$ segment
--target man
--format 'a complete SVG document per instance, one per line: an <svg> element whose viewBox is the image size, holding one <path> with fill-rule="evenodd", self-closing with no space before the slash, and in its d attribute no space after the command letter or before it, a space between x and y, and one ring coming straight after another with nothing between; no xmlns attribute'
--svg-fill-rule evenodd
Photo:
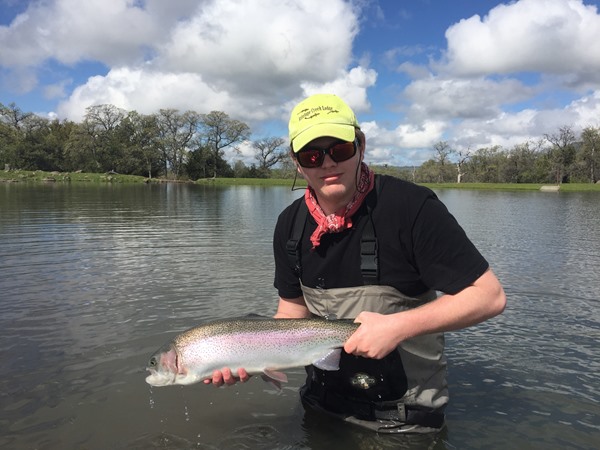
<svg viewBox="0 0 600 450"><path fill-rule="evenodd" d="M374 175L363 161L367 143L353 112L338 96L319 93L306 99L293 108L289 124L291 150L297 169L309 185L304 197L295 201L280 214L274 234L275 284L280 296L276 318L322 317L353 320L361 325L345 344L339 371L328 372L309 366L307 382L300 392L304 406L379 432L433 433L444 426L444 410L448 400L443 332L474 325L502 312L507 302L502 287L487 263L446 208L429 189L391 177ZM234 383L236 379L229 369L225 369L206 381L217 385ZM237 375L244 382L249 376L242 370Z"/></svg>

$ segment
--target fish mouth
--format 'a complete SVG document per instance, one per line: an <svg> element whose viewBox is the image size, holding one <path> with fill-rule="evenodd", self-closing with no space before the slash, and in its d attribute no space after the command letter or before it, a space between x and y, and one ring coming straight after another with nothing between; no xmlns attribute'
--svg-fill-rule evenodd
<svg viewBox="0 0 600 450"><path fill-rule="evenodd" d="M146 370L151 373L144 379L149 385L158 387L170 385L175 384L177 378L177 374L171 372L159 371L152 367L148 367Z"/></svg>
<svg viewBox="0 0 600 450"><path fill-rule="evenodd" d="M145 379L146 383L147 383L152 386L159 386L163 385L162 380L163 382L163 379L156 369L147 366L146 370L151 373Z"/></svg>

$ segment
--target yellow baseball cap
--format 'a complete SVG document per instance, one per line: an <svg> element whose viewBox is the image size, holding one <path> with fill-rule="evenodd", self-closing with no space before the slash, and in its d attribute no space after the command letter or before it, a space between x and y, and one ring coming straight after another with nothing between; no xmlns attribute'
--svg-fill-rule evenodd
<svg viewBox="0 0 600 450"><path fill-rule="evenodd" d="M307 98L294 107L291 114L289 124L289 137L291 146L294 152L298 152L311 141L317 138L327 136L350 142L355 140L355 128L359 128L355 114L349 106L337 96L330 94L317 94Z"/></svg>

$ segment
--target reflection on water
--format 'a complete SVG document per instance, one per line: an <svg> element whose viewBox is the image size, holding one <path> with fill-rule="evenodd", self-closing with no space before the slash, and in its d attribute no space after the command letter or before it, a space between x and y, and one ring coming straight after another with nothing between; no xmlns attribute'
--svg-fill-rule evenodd
<svg viewBox="0 0 600 450"><path fill-rule="evenodd" d="M503 316L470 329L448 334L451 400L448 412L448 431L431 442L378 436L304 415L296 394L305 377L302 368L288 371L290 382L278 393L257 378L229 389L200 385L151 389L144 381L146 359L171 336L204 320L255 313L269 315L274 312L277 297L272 285L271 235L278 213L302 192L290 192L288 188L228 187L173 185L129 186L0 185L0 436L0 448L89 448L338 448L505 448L508 435L513 448L594 448L598 434L600 362L599 338L600 246L600 197L594 194L477 192L445 190L437 192L491 263L507 290L509 305Z"/></svg>

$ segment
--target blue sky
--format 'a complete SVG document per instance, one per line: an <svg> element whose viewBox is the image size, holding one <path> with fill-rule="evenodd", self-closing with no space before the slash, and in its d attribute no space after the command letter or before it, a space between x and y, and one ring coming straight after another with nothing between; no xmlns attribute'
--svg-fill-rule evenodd
<svg viewBox="0 0 600 450"><path fill-rule="evenodd" d="M600 127L600 0L522 0L506 2L485 0L137 0L0 0L0 102L7 105L13 102L22 109L44 116L81 121L88 106L107 103L143 113L153 113L164 107L205 113L218 109L250 125L254 139L270 136L286 136L287 117L295 102L316 92L332 92L344 98L354 109L367 136L367 162L414 166L432 157L434 144L444 139L457 151L499 145L506 149L528 142L532 143L568 124L577 132L588 126ZM252 163L251 145L243 145L241 158Z"/></svg>

